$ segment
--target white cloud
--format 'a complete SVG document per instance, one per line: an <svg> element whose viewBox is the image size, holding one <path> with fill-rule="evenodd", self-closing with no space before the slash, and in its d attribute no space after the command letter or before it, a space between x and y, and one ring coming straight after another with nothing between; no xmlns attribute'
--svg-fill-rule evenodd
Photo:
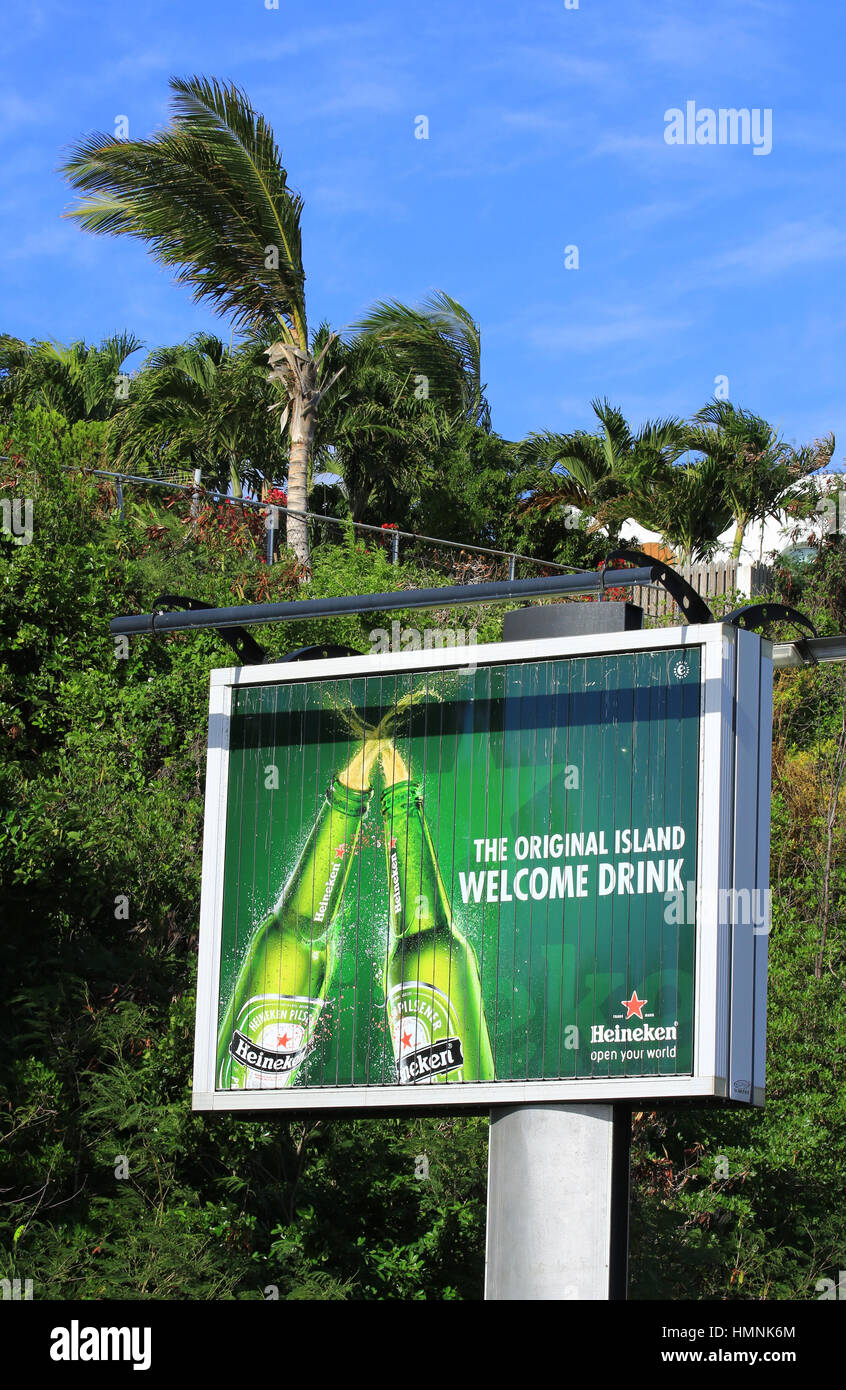
<svg viewBox="0 0 846 1390"><path fill-rule="evenodd" d="M24 125L36 125L46 122L52 118L52 109L42 99L22 98L13 92L8 91L0 94L0 127L4 136L8 136L14 131Z"/></svg>
<svg viewBox="0 0 846 1390"><path fill-rule="evenodd" d="M582 311L576 319L569 310L562 309L562 318L569 317L569 322L541 325L529 329L528 338L541 348L583 351L598 351L621 344L636 342L647 343L666 339L667 335L679 332L691 326L691 320L663 316L635 307L616 306L610 310L600 307L593 313Z"/></svg>
<svg viewBox="0 0 846 1390"><path fill-rule="evenodd" d="M665 198L629 208L621 214L626 223L634 229L647 229L670 219L678 221L694 210L700 207L705 202L713 202L713 192L710 188L693 197L681 199Z"/></svg>
<svg viewBox="0 0 846 1390"><path fill-rule="evenodd" d="M398 200L389 198L376 187L369 191L360 177L343 183L339 175L308 186L308 207L319 208L329 214L359 214L370 218L377 216L401 220L408 215L408 206Z"/></svg>
<svg viewBox="0 0 846 1390"><path fill-rule="evenodd" d="M723 279L726 273L737 272L745 281L750 278L761 279L787 271L794 271L798 266L841 260L846 256L846 232L836 227L799 220L783 223L751 241L724 252L711 261L706 270L714 273L714 278Z"/></svg>
<svg viewBox="0 0 846 1390"><path fill-rule="evenodd" d="M622 37L643 52L647 60L671 68L674 73L695 72L699 77L708 72L724 75L728 72L738 72L749 78L767 69L782 69L788 64L778 56L778 31L774 20L778 17L773 6L746 5L744 14L737 0L733 0L723 9L711 5L707 17L670 13L661 18L654 15L654 5L650 4L653 16Z"/></svg>
<svg viewBox="0 0 846 1390"><path fill-rule="evenodd" d="M306 28L293 33L286 29L279 37L275 37L269 27L266 41L234 45L229 59L240 64L255 62L275 62L282 58L297 57L316 48L324 52L329 48L338 49L348 52L358 48L367 38L379 40L381 28L376 22L361 23L337 24ZM284 26L287 22L281 12L268 12L269 23L280 22Z"/></svg>
<svg viewBox="0 0 846 1390"><path fill-rule="evenodd" d="M626 156L644 156L651 160L659 159L667 164L666 156L668 148L664 141L664 126L662 116L656 123L655 132L648 135L612 133L600 139L589 153L593 155L614 154Z"/></svg>
<svg viewBox="0 0 846 1390"><path fill-rule="evenodd" d="M607 61L580 57L558 52L553 45L519 45L510 46L503 56L480 66L493 69L507 67L510 72L521 69L536 81L540 74L566 79L567 83L581 83L607 88L615 77L615 67Z"/></svg>
<svg viewBox="0 0 846 1390"><path fill-rule="evenodd" d="M346 83L332 84L336 89L333 95L310 105L308 115L311 120L316 116L334 114L350 114L361 111L389 112L398 110L404 102L395 84L363 79L354 79ZM413 113L409 113L409 125L413 119Z"/></svg>
<svg viewBox="0 0 846 1390"><path fill-rule="evenodd" d="M538 133L571 134L577 127L578 123L573 120L558 116L548 112L538 111L519 110L515 111L508 110L503 112L500 117L502 123L515 129L531 131Z"/></svg>

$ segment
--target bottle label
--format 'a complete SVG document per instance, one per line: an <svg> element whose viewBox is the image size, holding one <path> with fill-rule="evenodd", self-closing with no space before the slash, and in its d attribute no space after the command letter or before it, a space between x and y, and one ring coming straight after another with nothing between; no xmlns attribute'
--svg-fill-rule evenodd
<svg viewBox="0 0 846 1390"><path fill-rule="evenodd" d="M418 982L397 984L388 993L388 1006L397 1077L400 1084L426 1084L444 1079L461 1080L464 1061L456 1013L448 997L433 987Z"/></svg>
<svg viewBox="0 0 846 1390"><path fill-rule="evenodd" d="M295 1072L315 1045L314 1029L324 1001L298 997L260 996L248 1000L240 1011L228 1048L229 1055L221 1070L221 1085L223 1089L271 1089L289 1085Z"/></svg>

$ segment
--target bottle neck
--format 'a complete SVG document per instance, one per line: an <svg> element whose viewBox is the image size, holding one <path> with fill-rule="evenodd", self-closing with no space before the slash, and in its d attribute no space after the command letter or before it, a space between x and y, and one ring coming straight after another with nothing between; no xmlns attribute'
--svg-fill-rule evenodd
<svg viewBox="0 0 846 1390"><path fill-rule="evenodd" d="M420 783L411 780L396 783L382 793L381 806L383 816L387 818L401 817L413 807L418 812L422 807L422 788Z"/></svg>
<svg viewBox="0 0 846 1390"><path fill-rule="evenodd" d="M359 789L346 786L335 776L326 791L325 796L332 809L344 814L349 815L364 814L369 804L373 794L373 787Z"/></svg>

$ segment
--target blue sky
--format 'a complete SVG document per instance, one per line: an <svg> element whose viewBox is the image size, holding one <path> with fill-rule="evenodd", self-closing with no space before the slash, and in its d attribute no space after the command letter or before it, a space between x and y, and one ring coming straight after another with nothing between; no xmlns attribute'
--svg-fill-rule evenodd
<svg viewBox="0 0 846 1390"><path fill-rule="evenodd" d="M134 243L90 236L60 218L72 195L56 171L66 145L92 129L114 133L116 118L127 117L130 136L143 137L167 122L169 76L199 73L238 82L273 125L293 184L305 198L303 236L310 322L346 326L380 297L413 302L437 287L463 302L479 322L494 427L510 439L540 428L566 430L591 424L590 398L607 394L635 424L650 416L692 413L714 394L716 377L727 377L730 400L764 414L796 443L835 430L837 467L846 453L844 362L846 343L846 122L843 116L846 15L832 0L577 0L521 4L518 0L427 0L416 5L353 0L294 7L289 0L207 0L203 4L14 2L0 39L5 82L0 94L2 330L20 336L94 340L130 328L150 347L220 323ZM665 113L691 102L702 109L737 108L772 113L772 150L757 155L752 144L667 144ZM415 139L415 120L428 117L428 139ZM565 268L571 246L578 246L578 268Z"/></svg>

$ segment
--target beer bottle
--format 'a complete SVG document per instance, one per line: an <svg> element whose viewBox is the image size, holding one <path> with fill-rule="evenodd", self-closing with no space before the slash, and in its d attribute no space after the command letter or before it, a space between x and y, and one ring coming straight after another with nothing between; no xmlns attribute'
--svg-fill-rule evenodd
<svg viewBox="0 0 846 1390"><path fill-rule="evenodd" d="M409 779L408 771L395 747L381 760L387 786L380 801L385 827L391 929L386 974L386 999L398 1081L408 1083L490 1080L495 1076L491 1045L484 1010L478 964L473 948L453 924L449 900L438 867L431 835L424 817L421 787Z"/></svg>
<svg viewBox="0 0 846 1390"><path fill-rule="evenodd" d="M289 1085L314 1043L315 1029L324 1004L331 927L340 907L362 821L373 792L367 784L379 745L363 748L328 787L308 838L273 910L257 928L248 948L219 1031L217 1067L219 1089L270 1089Z"/></svg>

